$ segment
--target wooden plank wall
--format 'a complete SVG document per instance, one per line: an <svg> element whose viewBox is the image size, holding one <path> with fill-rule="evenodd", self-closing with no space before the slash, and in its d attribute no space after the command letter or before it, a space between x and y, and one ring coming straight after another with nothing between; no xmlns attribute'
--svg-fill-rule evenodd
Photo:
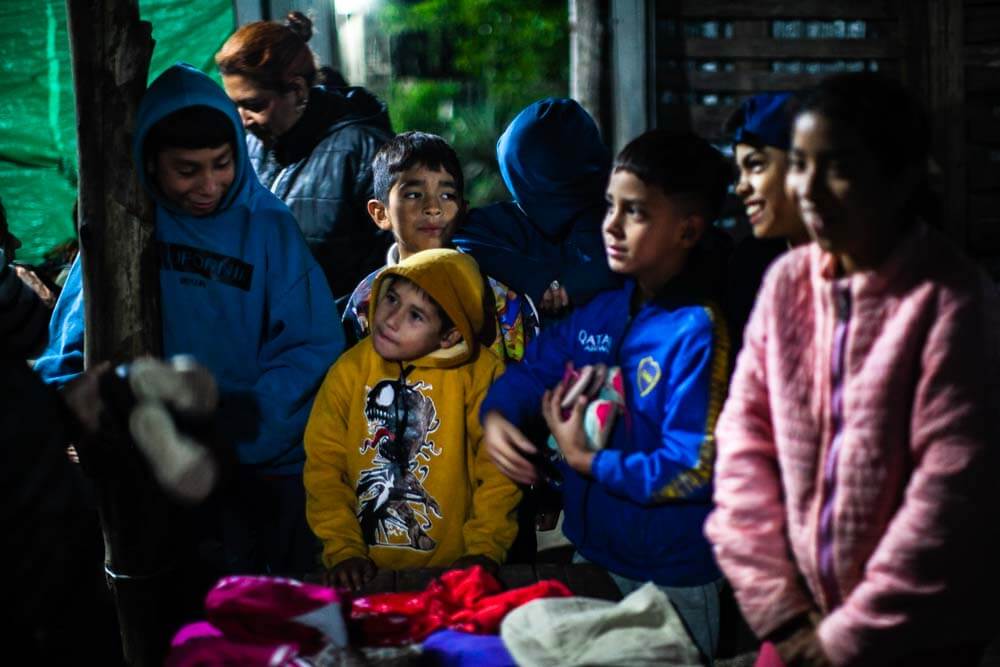
<svg viewBox="0 0 1000 667"><path fill-rule="evenodd" d="M1000 275L1000 0L964 0L964 64L965 86L964 94L968 199L968 250L983 260L996 278Z"/></svg>
<svg viewBox="0 0 1000 667"><path fill-rule="evenodd" d="M656 0L654 65L655 77L656 120L658 127L685 126L712 140L722 141L722 124L741 100L753 93L770 90L797 90L809 87L828 73L850 69L873 69L898 73L902 64L902 23L892 9L891 2L874 0L737 2L718 0Z"/></svg>
<svg viewBox="0 0 1000 667"><path fill-rule="evenodd" d="M876 70L898 76L923 98L932 118L934 133L935 180L932 185L942 198L945 230L1000 277L1000 0L816 0L745 2L719 0L650 0L654 24L650 83L653 120L658 127L688 127L713 140L723 142L722 124L743 98L767 90L800 90L835 71Z"/></svg>

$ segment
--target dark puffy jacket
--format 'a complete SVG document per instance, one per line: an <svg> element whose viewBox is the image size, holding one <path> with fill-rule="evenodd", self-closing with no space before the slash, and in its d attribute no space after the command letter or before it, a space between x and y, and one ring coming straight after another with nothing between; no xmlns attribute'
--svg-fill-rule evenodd
<svg viewBox="0 0 1000 667"><path fill-rule="evenodd" d="M248 134L247 143L249 156L261 182L289 206L314 256L324 272L335 298L347 296L364 277L384 264L385 253L392 240L391 235L378 229L367 215L367 201L372 195L372 161L376 152L393 134L385 105L364 88L328 89L313 87L303 117L270 148L265 148L258 138Z"/></svg>
<svg viewBox="0 0 1000 667"><path fill-rule="evenodd" d="M599 291L617 287L621 281L607 267L600 226L606 209L605 190L611 166L611 156L593 120L579 104L569 99L546 98L530 105L516 116L497 142L497 157L501 174L514 202L499 203L472 210L453 238L454 245L473 256L486 273L539 303L552 280L558 280L567 290L575 307L585 303Z"/></svg>

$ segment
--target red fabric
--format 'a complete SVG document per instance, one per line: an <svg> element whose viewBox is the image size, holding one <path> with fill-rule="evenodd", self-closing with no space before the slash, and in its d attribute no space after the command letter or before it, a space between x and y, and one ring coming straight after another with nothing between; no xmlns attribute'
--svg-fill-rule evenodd
<svg viewBox="0 0 1000 667"><path fill-rule="evenodd" d="M497 634L500 623L509 611L534 599L548 597L565 597L573 595L566 586L556 580L544 580L532 585L503 592L500 583L479 565L468 569L450 571L433 581L422 592L377 594L354 599L350 619L358 626L362 640L366 645L389 646L421 641L435 631L445 628L475 634Z"/></svg>
<svg viewBox="0 0 1000 667"><path fill-rule="evenodd" d="M786 667L775 647L771 642L764 642L761 646L758 656L753 667Z"/></svg>

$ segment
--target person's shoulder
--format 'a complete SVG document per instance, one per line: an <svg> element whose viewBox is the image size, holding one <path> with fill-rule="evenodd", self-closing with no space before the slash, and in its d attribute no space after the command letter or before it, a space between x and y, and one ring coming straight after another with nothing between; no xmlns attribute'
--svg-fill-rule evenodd
<svg viewBox="0 0 1000 667"><path fill-rule="evenodd" d="M313 154L333 154L347 152L357 153L374 152L390 139L391 135L382 126L362 118L336 122L329 126L321 139L313 150Z"/></svg>

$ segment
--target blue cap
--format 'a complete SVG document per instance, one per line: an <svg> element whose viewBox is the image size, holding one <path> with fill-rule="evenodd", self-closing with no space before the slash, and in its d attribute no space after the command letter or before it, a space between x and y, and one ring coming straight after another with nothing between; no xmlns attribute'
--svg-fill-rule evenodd
<svg viewBox="0 0 1000 667"><path fill-rule="evenodd" d="M785 151L790 150L793 115L788 108L788 102L794 96L786 91L777 93L762 93L746 99L727 124L727 128L733 133L733 143L745 143L753 145L765 144Z"/></svg>

